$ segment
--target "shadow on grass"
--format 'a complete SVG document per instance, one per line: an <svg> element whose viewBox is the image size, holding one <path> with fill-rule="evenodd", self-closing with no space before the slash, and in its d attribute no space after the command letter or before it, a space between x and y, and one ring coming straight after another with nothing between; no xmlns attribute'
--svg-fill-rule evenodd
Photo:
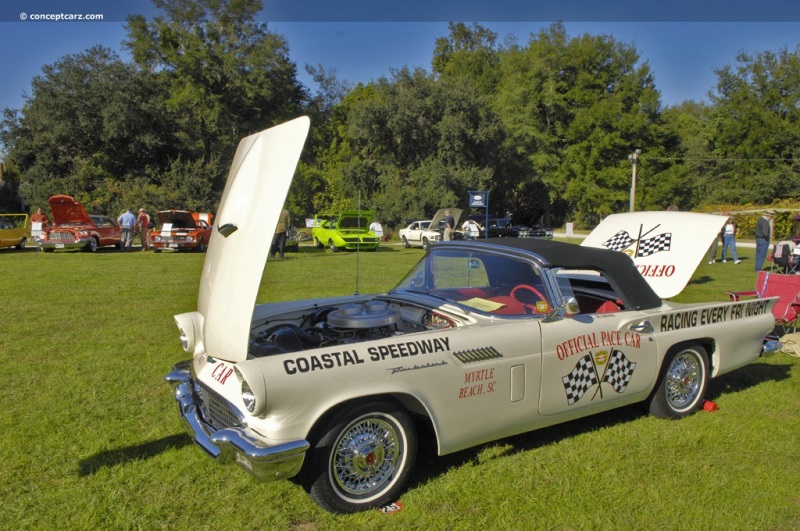
<svg viewBox="0 0 800 531"><path fill-rule="evenodd" d="M692 285L693 284L705 284L714 281L714 279L708 275L704 275L694 279L690 280L688 284Z"/></svg>
<svg viewBox="0 0 800 531"><path fill-rule="evenodd" d="M482 451L493 446L507 446L500 455L507 456L544 447L571 437L635 420L647 415L645 408L639 403L549 427L490 442L451 454L440 456L436 454L435 436L432 429L426 426L420 428L420 441L430 441L430 444L420 444L415 468L406 491L428 482L431 479L446 473L450 468L459 468L471 462L477 464Z"/></svg>
<svg viewBox="0 0 800 531"><path fill-rule="evenodd" d="M710 380L706 394L706 398L713 400L725 393L739 392L750 388L767 381L779 381L784 380L790 377L791 365L784 365L761 363L753 363L714 379Z"/></svg>
<svg viewBox="0 0 800 531"><path fill-rule="evenodd" d="M101 452L79 461L79 476L89 476L97 472L104 467L110 467L156 456L169 449L177 449L194 443L187 434L177 434L141 444Z"/></svg>
<svg viewBox="0 0 800 531"><path fill-rule="evenodd" d="M499 455L511 455L544 447L575 436L634 421L649 415L646 403L638 403L605 412L491 442L444 456L438 456L435 441L435 435L430 424L424 422L420 429L419 438L420 444L416 465L407 489L410 490L446 472L452 468L459 468L470 462L477 464L481 452L488 448L498 446L509 446ZM791 365L774 365L755 363L710 380L706 395L706 399L713 400L724 394L743 391L767 381L779 381L790 377Z"/></svg>
<svg viewBox="0 0 800 531"><path fill-rule="evenodd" d="M295 251L287 252L285 256L306 255L318 255L322 256L347 255L355 255L357 251L341 249L334 253L327 247L320 248L315 245L310 245L306 244L301 246ZM399 252L405 250L399 242L393 242L391 243L381 243L376 250L362 250L361 253L366 254L393 252Z"/></svg>

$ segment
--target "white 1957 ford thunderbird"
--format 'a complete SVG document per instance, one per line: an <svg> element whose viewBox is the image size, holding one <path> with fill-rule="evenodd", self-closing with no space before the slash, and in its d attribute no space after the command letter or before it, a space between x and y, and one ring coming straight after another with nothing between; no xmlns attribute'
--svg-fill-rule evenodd
<svg viewBox="0 0 800 531"><path fill-rule="evenodd" d="M581 246L532 238L446 242L435 244L389 293L256 305L256 297L269 248L252 244L277 224L310 123L303 117L243 139L236 152L208 247L196 311L175 316L185 351L191 356L164 378L174 386L181 414L198 445L221 463L236 462L260 481L298 476L314 501L329 511L347 513L384 505L399 498L414 466L420 423L431 425L439 455L633 403L644 402L655 417L685 417L702 406L709 379L754 361L761 353L764 336L773 328L772 299L680 305L666 300L681 291L724 222L723 217L681 212L649 212L609 216Z"/></svg>

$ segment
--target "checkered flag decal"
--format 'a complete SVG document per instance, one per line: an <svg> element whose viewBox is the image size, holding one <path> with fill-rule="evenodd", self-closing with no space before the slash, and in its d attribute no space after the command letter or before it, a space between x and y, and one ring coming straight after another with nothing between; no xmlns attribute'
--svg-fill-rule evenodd
<svg viewBox="0 0 800 531"><path fill-rule="evenodd" d="M567 375L562 378L569 406L578 401L591 387L599 383L592 359L590 353L580 359L572 371Z"/></svg>
<svg viewBox="0 0 800 531"><path fill-rule="evenodd" d="M606 246L609 250L619 251L623 251L635 242L636 240L631 237L627 231L621 230L602 245Z"/></svg>
<svg viewBox="0 0 800 531"><path fill-rule="evenodd" d="M671 239L671 233L663 233L652 238L640 241L637 249L636 256L639 257L643 257L651 255L661 251L667 251L670 249Z"/></svg>
<svg viewBox="0 0 800 531"><path fill-rule="evenodd" d="M610 361L602 381L611 384L614 390L618 393L624 392L632 376L637 363L629 361L623 353L617 349L612 352Z"/></svg>

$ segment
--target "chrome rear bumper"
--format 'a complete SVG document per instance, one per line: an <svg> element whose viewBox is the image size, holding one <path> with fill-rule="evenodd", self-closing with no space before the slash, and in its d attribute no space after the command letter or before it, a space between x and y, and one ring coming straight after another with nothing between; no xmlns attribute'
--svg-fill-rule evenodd
<svg viewBox="0 0 800 531"><path fill-rule="evenodd" d="M300 440L271 446L248 428L234 427L215 430L202 419L194 390L194 384L191 374L191 361L187 360L174 366L172 371L165 376L164 380L172 385L175 391L175 398L187 431L198 445L219 463L224 464L235 462L260 481L269 481L288 478L297 475L302 467L305 455L310 446L306 440Z"/></svg>

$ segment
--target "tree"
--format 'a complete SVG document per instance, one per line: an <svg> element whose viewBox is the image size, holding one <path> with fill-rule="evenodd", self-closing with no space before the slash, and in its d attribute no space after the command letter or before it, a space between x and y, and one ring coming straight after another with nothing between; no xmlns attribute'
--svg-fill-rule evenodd
<svg viewBox="0 0 800 531"><path fill-rule="evenodd" d="M549 192L551 202L570 214L570 219L590 227L608 214L627 210L630 170L627 155L637 147L654 146L647 151L657 158L663 148L654 142L660 117L659 96L647 64L637 66L639 56L634 48L606 36L584 35L570 39L561 24L555 24L531 37L527 47L512 46L501 54L501 72L496 107L508 134L507 150L519 156L517 164L526 174L519 179L533 183L540 182ZM656 164L653 174L663 170Z"/></svg>
<svg viewBox="0 0 800 531"><path fill-rule="evenodd" d="M341 103L346 109L346 126L341 129L340 141L337 145L339 184L349 198L361 191L363 203L375 209L381 218L396 221L429 215L441 207L457 205L466 201L467 191L489 186L495 170L498 150L503 138L499 120L492 112L487 99L471 84L461 79L439 80L421 69L404 69L393 71L391 79L383 78L369 85L359 87Z"/></svg>
<svg viewBox="0 0 800 531"><path fill-rule="evenodd" d="M800 110L797 104L800 99L800 47L791 52L784 48L777 52L765 52L754 55L742 52L737 57L738 67L727 66L716 71L718 79L716 89L712 96L713 108L711 112L712 132L711 152L719 162L712 175L715 186L708 190L710 202L742 202L769 203L776 198L798 197L800 193L800 181L797 177L800 166Z"/></svg>
<svg viewBox="0 0 800 531"><path fill-rule="evenodd" d="M238 142L242 137L299 115L307 97L305 89L297 82L295 65L289 60L287 43L283 37L268 30L266 24L254 21L262 6L259 0L152 0L155 5L166 14L149 22L141 15L129 17L127 26L130 36L126 44L137 64L146 70L164 75L170 88L167 108L182 119L177 123L182 155L191 159L200 158L206 163L219 156L229 161Z"/></svg>
<svg viewBox="0 0 800 531"><path fill-rule="evenodd" d="M432 63L434 73L446 78L459 78L466 79L473 83L484 93L492 93L499 79L499 57L496 46L497 34L478 24L473 24L469 27L462 23L456 23L450 22L448 26L450 33L448 37L441 37L436 40Z"/></svg>
<svg viewBox="0 0 800 531"><path fill-rule="evenodd" d="M153 75L123 62L109 49L97 46L81 54L67 55L53 64L43 67L43 73L32 80L32 94L20 112L6 109L0 131L0 139L8 150L8 158L17 171L22 200L28 204L45 204L48 196L59 193L70 193L85 201L105 179L129 180L145 175L146 168L171 155L171 127L159 104L164 98L163 87ZM99 205L105 210L119 205Z"/></svg>

